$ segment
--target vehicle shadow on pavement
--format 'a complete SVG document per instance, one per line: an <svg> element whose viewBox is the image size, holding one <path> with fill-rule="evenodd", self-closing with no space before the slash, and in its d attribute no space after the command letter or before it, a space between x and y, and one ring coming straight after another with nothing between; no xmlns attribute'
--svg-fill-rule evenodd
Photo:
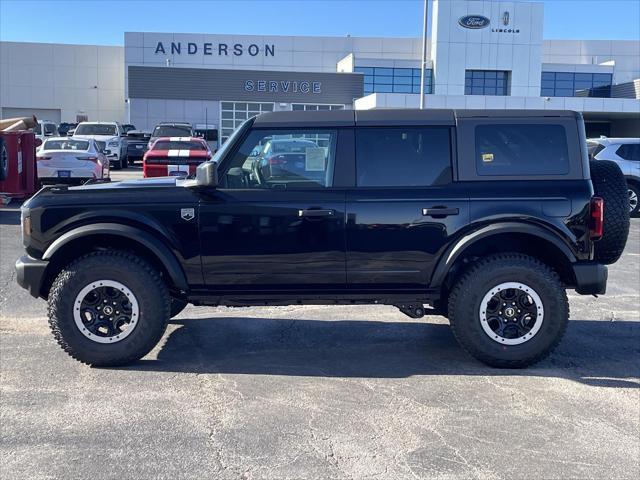
<svg viewBox="0 0 640 480"><path fill-rule="evenodd" d="M591 386L639 388L640 366L640 322L571 321L562 343L549 358L530 368L521 370L505 370L489 368L467 356L457 344L448 325L416 322L331 321L278 319L267 318L216 317L205 319L171 321L177 328L170 333L155 360L142 360L126 368L135 370L203 373L381 378L401 378L416 375L539 376L568 378Z"/></svg>

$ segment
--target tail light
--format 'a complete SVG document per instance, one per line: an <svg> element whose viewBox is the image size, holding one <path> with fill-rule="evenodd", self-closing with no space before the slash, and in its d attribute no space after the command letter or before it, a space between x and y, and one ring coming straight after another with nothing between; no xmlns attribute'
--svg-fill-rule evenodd
<svg viewBox="0 0 640 480"><path fill-rule="evenodd" d="M600 197L592 197L590 204L590 223L589 227L590 231L590 238L597 240L603 237L604 222L604 200Z"/></svg>
<svg viewBox="0 0 640 480"><path fill-rule="evenodd" d="M79 157L75 157L79 160L87 161L91 161L95 163L97 163L99 159L98 158L97 156L77 156Z"/></svg>
<svg viewBox="0 0 640 480"><path fill-rule="evenodd" d="M36 156L36 160L40 161L41 160L49 160L53 157L41 156Z"/></svg>

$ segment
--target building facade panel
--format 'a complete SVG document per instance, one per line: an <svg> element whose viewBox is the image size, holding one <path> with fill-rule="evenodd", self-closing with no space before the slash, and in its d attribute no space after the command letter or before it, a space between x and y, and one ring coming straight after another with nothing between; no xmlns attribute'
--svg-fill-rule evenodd
<svg viewBox="0 0 640 480"><path fill-rule="evenodd" d="M207 34L183 32L125 32L123 47L0 42L0 107L7 112L32 110L68 121L87 116L90 120L115 120L132 122L139 128L150 129L159 121L188 121L195 124L216 125L221 139L227 135L229 114L233 124L253 112L256 104L264 103L274 110L341 108L416 108L419 102L422 38L330 37ZM572 109L584 112L591 133L632 131L640 106L640 41L591 40L585 39L563 40L544 39L544 7L543 3L490 0L432 0L431 30L425 67L426 108L523 108Z"/></svg>

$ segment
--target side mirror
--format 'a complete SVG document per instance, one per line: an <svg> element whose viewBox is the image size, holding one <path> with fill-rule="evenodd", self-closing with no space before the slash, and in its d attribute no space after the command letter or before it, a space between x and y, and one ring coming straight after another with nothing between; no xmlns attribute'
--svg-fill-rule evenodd
<svg viewBox="0 0 640 480"><path fill-rule="evenodd" d="M196 170L196 181L198 186L204 186L212 188L216 188L218 185L218 181L217 162L208 161L199 165Z"/></svg>
<svg viewBox="0 0 640 480"><path fill-rule="evenodd" d="M74 134L75 130L71 129L73 130L69 130L67 133L67 136L70 137L72 137Z"/></svg>

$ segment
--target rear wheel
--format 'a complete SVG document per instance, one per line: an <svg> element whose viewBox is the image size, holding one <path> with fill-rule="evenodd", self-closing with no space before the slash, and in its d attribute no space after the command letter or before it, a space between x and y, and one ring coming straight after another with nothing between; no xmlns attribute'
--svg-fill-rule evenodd
<svg viewBox="0 0 640 480"><path fill-rule="evenodd" d="M544 264L529 256L514 253L490 256L475 263L456 283L449 297L449 319L455 336L463 348L475 358L490 366L502 368L521 368L534 364L548 355L559 343L566 329L569 315L569 306L565 290L556 273Z"/></svg>
<svg viewBox="0 0 640 480"><path fill-rule="evenodd" d="M54 282L49 295L49 323L54 336L62 348L73 358L84 363L96 366L109 366L124 365L141 358L153 348L163 335L169 318L170 298L166 286L155 269L136 256L119 251L102 251L83 256L62 270Z"/></svg>

